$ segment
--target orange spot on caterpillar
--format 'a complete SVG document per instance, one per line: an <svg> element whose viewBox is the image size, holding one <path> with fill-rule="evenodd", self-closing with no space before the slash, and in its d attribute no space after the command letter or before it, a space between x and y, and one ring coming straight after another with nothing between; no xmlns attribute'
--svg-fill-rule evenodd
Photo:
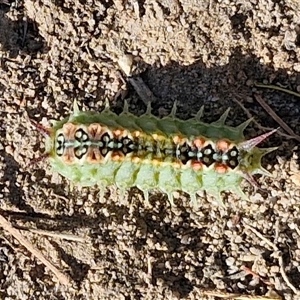
<svg viewBox="0 0 300 300"><path fill-rule="evenodd" d="M231 143L229 141L225 140L219 140L216 144L216 148L222 152L227 152Z"/></svg>
<svg viewBox="0 0 300 300"><path fill-rule="evenodd" d="M220 164L216 163L214 169L215 167L215 171L220 174L223 174L227 172L228 168L226 165L222 164Z"/></svg>
<svg viewBox="0 0 300 300"><path fill-rule="evenodd" d="M66 123L65 125L64 123L62 130L66 140L73 140L74 138L75 133L78 128L78 125L76 125L72 123Z"/></svg>
<svg viewBox="0 0 300 300"><path fill-rule="evenodd" d="M180 138L179 136L175 136L173 137L173 141L175 144L179 144Z"/></svg>
<svg viewBox="0 0 300 300"><path fill-rule="evenodd" d="M134 137L139 137L141 134L141 132L139 131L134 131L132 135Z"/></svg>
<svg viewBox="0 0 300 300"><path fill-rule="evenodd" d="M141 158L137 156L136 156L132 158L132 162L135 163L139 163L141 160Z"/></svg>
<svg viewBox="0 0 300 300"><path fill-rule="evenodd" d="M197 161L193 161L191 165L191 166L194 171L198 171L202 169L203 168L203 164L201 162Z"/></svg>
<svg viewBox="0 0 300 300"><path fill-rule="evenodd" d="M100 124L96 123L93 123L89 125L87 129L88 131L88 132L92 138L98 140L96 139L100 139L101 135L101 130L102 128Z"/></svg>
<svg viewBox="0 0 300 300"><path fill-rule="evenodd" d="M182 163L178 161L179 162L173 162L172 165L174 168L179 168L177 169L181 168L182 164Z"/></svg>
<svg viewBox="0 0 300 300"><path fill-rule="evenodd" d="M90 147L88 153L86 157L87 162L90 163L94 164L97 163L101 162L101 161L103 158L100 153L99 149L92 147Z"/></svg>
<svg viewBox="0 0 300 300"><path fill-rule="evenodd" d="M162 164L161 160L157 159L153 159L151 160L151 164L153 164L155 166L160 166Z"/></svg>
<svg viewBox="0 0 300 300"><path fill-rule="evenodd" d="M194 146L198 148L199 149L200 149L204 146L205 142L205 139L201 138L198 138L193 141Z"/></svg>
<svg viewBox="0 0 300 300"><path fill-rule="evenodd" d="M71 165L69 164L73 164L75 161L74 148L66 148L62 158L65 163Z"/></svg>
<svg viewBox="0 0 300 300"><path fill-rule="evenodd" d="M114 130L113 133L114 136L117 137L121 136L124 132L124 130L116 129L118 130Z"/></svg>
<svg viewBox="0 0 300 300"><path fill-rule="evenodd" d="M124 156L124 155L123 153L118 151L119 152L116 152L112 153L111 158L113 161L119 161L123 160Z"/></svg>
<svg viewBox="0 0 300 300"><path fill-rule="evenodd" d="M184 142L188 141L187 138L185 138L177 135L173 137L173 142L176 144L182 145Z"/></svg>
<svg viewBox="0 0 300 300"><path fill-rule="evenodd" d="M153 135L152 133L152 138L156 141L162 141L164 138L164 136L156 134L155 132Z"/></svg>

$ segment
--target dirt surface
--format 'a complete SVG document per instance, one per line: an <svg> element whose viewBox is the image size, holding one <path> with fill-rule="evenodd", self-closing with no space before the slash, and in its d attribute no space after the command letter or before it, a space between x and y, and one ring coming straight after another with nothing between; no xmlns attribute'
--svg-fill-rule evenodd
<svg viewBox="0 0 300 300"><path fill-rule="evenodd" d="M134 187L123 197L115 187L107 188L104 201L99 200L99 189L72 187L68 181L53 173L45 161L28 167L29 162L43 153L45 140L31 126L28 117L47 126L50 119L60 119L69 114L74 98L83 109L102 110L105 98L109 100L113 111L120 113L126 98L131 112L138 114L145 112L145 105L127 79L118 62L124 62L124 58L133 58L132 75L142 78L158 100L153 105L153 113L159 117L169 113L176 99L178 106L178 118L185 119L191 117L204 105L204 121L215 121L228 107L232 107L227 124L237 125L253 116L256 121L249 126L245 133L248 138L279 126L269 114L256 101L255 96L259 95L295 133L300 135L299 114L299 98L279 91L254 87L254 82L279 85L300 92L300 4L297 0L206 1L195 0L111 1L65 1L33 0L1 1L0 5L0 192L1 214L13 224L59 270L70 277L71 286L62 285L56 276L4 229L0 234L0 293L3 299L217 299L217 295L239 294L245 297L276 295L286 299L300 299L300 230L299 226L300 194L300 176L298 162L298 141L282 135L283 130L268 139L264 146L279 146L278 150L266 156L264 166L273 174L273 178L257 177L262 190L255 191L247 182L242 185L251 201L244 201L230 192L224 194L225 208L219 207L209 193L200 195L198 210L191 206L187 195L178 192L175 207L171 207L165 195L155 191L150 198L151 206L146 206L141 192ZM29 231L28 229L44 230L54 236ZM81 241L70 240L70 236L81 237Z"/></svg>

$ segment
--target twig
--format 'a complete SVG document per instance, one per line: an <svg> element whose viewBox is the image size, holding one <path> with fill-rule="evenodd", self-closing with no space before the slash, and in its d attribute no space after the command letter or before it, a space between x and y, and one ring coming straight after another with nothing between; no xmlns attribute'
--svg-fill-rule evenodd
<svg viewBox="0 0 300 300"><path fill-rule="evenodd" d="M299 227L295 224L295 229L299 237L300 237L300 231Z"/></svg>
<svg viewBox="0 0 300 300"><path fill-rule="evenodd" d="M202 291L202 294L206 296L211 296L220 298L224 299L239 300L278 300L283 299L279 296L270 296L272 297L266 296L261 296L237 294L225 292L217 291L204 291L206 290Z"/></svg>
<svg viewBox="0 0 300 300"><path fill-rule="evenodd" d="M253 96L255 97L255 98L259 103L267 112L279 125L295 139L299 141L300 141L300 136L296 135L292 129L278 116L266 102L262 99L260 95L257 94Z"/></svg>
<svg viewBox="0 0 300 300"><path fill-rule="evenodd" d="M277 255L280 271L281 274L283 279L289 288L297 295L299 295L300 293L300 291L292 284L287 276L285 271L284 266L283 258L281 252L276 245L266 238L259 232L256 229L249 225L244 222L243 223L244 227L251 231L258 237L271 247Z"/></svg>
<svg viewBox="0 0 300 300"><path fill-rule="evenodd" d="M43 230L37 229L28 229L26 228L25 230L42 235L50 236L52 237L56 237L62 239L79 242L85 243L86 242L86 238L73 235L69 234L57 233Z"/></svg>
<svg viewBox="0 0 300 300"><path fill-rule="evenodd" d="M27 17L25 17L24 26L23 36L22 39L21 44L22 42L22 47L24 46L26 38L26 36L28 29L28 22Z"/></svg>
<svg viewBox="0 0 300 300"><path fill-rule="evenodd" d="M144 82L141 77L129 77L128 80L135 90L141 99L145 104L147 106L149 102L154 103L158 101L158 100L154 95L149 88Z"/></svg>
<svg viewBox="0 0 300 300"><path fill-rule="evenodd" d="M297 97L300 97L300 94L296 92L274 85L267 85L256 83L253 84L257 87L266 88L267 88L275 90L277 90L293 95Z"/></svg>
<svg viewBox="0 0 300 300"><path fill-rule="evenodd" d="M121 55L118 60L118 64L120 68L124 73L126 76L128 81L134 88L136 92L147 107L149 103L154 103L158 101L158 100L140 76L133 76L133 71L132 73L134 60L132 55Z"/></svg>
<svg viewBox="0 0 300 300"><path fill-rule="evenodd" d="M61 284L66 285L71 285L71 281L70 280L66 275L61 272L46 259L30 242L26 240L18 230L12 227L12 226L4 217L0 215L0 226L2 226L4 230L8 232L16 239L30 252L38 259L55 274Z"/></svg>
<svg viewBox="0 0 300 300"><path fill-rule="evenodd" d="M70 201L69 200L66 196L60 195L53 192L52 191L52 195L53 195L62 200L66 202Z"/></svg>
<svg viewBox="0 0 300 300"><path fill-rule="evenodd" d="M265 284L269 286L273 286L273 284L269 281L263 278L258 274L254 272L254 271L249 268L245 266L242 266L241 269L246 272L246 273L251 275L256 278L257 278Z"/></svg>
<svg viewBox="0 0 300 300"><path fill-rule="evenodd" d="M238 100L233 97L232 100L240 106L245 113L249 119L254 117L252 115L246 107ZM275 128L265 127L260 124L254 119L253 118L253 122L260 130L265 131L270 131L274 129ZM289 139L293 139L294 137L294 135L291 136L291 135L286 134L279 130L277 130L277 134L278 134L284 137ZM235 94L236 97L242 99L237 95Z"/></svg>

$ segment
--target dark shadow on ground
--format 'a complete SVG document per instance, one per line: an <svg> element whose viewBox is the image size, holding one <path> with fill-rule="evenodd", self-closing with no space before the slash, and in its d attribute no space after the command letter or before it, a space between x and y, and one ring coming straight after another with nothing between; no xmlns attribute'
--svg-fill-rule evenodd
<svg viewBox="0 0 300 300"><path fill-rule="evenodd" d="M5 14L9 9L9 5L4 4L0 4L0 45L2 46L3 50L8 52L10 58L14 58L21 52L24 54L29 54L33 57L39 52L44 51L42 52L47 52L47 46L45 41L43 37L39 34L38 25L32 20L26 16L21 17L21 15L17 21L11 21Z"/></svg>

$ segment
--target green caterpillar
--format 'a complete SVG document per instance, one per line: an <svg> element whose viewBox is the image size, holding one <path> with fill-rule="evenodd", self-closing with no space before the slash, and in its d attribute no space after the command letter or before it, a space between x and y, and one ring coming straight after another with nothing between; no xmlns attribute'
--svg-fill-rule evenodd
<svg viewBox="0 0 300 300"><path fill-rule="evenodd" d="M135 186L139 188L144 194L145 200L148 201L148 191L154 189L158 189L167 194L169 200L173 205L173 192L180 190L189 194L192 202L196 204L196 194L201 190L205 190L214 195L222 205L220 193L226 189L238 193L243 198L247 198L240 186L242 180L246 179L254 184L253 174L271 175L261 165L261 157L277 148L270 148L264 149L255 147L277 130L270 132L249 140L245 140L243 132L251 121L250 119L236 127L227 126L225 123L229 110L224 113L219 120L211 124L207 124L200 121L202 109L195 118L184 121L175 118L176 106L175 104L170 115L164 118L160 119L152 115L150 105L144 115L138 117L128 112L128 107L126 102L123 113L117 115L110 111L108 107L100 113L80 111L75 100L73 114L61 121L54 121L52 128L47 129L39 125L35 125L46 134L46 153L53 170L82 186L98 185L103 189L108 186L115 184L122 190Z"/></svg>

